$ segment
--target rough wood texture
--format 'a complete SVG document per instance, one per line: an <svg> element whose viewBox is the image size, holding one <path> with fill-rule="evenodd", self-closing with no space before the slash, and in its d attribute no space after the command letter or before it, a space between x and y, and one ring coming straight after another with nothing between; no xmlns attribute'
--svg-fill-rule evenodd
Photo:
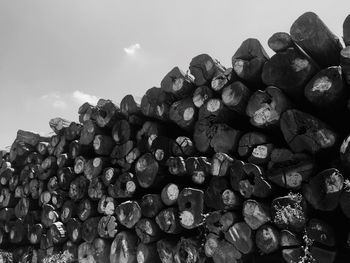
<svg viewBox="0 0 350 263"><path fill-rule="evenodd" d="M307 53L323 68L331 66L335 66L339 65L339 53L342 48L342 46L339 40L328 28L323 22L315 13L311 12L307 12L302 15L295 21L291 27L290 32L292 39Z"/></svg>
<svg viewBox="0 0 350 263"><path fill-rule="evenodd" d="M168 72L161 82L161 87L165 92L170 93L176 97L177 99L181 99L186 97L192 94L194 90L195 86L193 84L193 79L187 74L177 67L175 67L169 72Z"/></svg>

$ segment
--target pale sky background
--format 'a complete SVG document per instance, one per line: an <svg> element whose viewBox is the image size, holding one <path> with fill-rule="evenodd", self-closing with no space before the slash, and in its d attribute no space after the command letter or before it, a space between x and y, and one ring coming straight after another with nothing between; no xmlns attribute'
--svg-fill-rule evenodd
<svg viewBox="0 0 350 263"><path fill-rule="evenodd" d="M225 0L220 1L162 0L124 0L32 0L28 1L10 0L0 0L0 120L0 149L9 146L14 139L17 129L33 130L44 134L50 132L48 121L54 117L61 117L71 120L78 120L77 109L85 101L95 102L99 98L106 98L118 102L128 93L141 97L145 91L153 86L159 86L164 75L176 65L186 71L192 57L202 53L207 53L220 61L227 67L231 66L231 57L242 42L248 37L258 38L264 46L269 54L273 55L267 46L267 39L274 33L280 31L288 32L293 21L305 11L315 11L334 33L341 38L343 21L350 12L350 1L318 1L302 0L285 1L253 0L247 1Z"/></svg>

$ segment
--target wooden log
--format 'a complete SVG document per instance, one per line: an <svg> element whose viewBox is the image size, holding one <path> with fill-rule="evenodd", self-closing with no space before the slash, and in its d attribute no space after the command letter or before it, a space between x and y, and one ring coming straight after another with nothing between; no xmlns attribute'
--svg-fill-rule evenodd
<svg viewBox="0 0 350 263"><path fill-rule="evenodd" d="M68 127L67 126L64 130L64 137L69 141L77 140L80 136L82 128L82 125L78 123L74 122L71 122Z"/></svg>
<svg viewBox="0 0 350 263"><path fill-rule="evenodd" d="M77 213L77 204L71 200L66 200L62 206L61 210L60 219L63 223L67 223L71 218L76 217Z"/></svg>
<svg viewBox="0 0 350 263"><path fill-rule="evenodd" d="M241 219L239 214L232 211L216 210L206 215L205 222L205 226L209 233L215 234L217 237L222 236L223 233L227 232L232 225L240 221Z"/></svg>
<svg viewBox="0 0 350 263"><path fill-rule="evenodd" d="M290 48L285 51L277 53L271 57L270 61L267 61L263 68L262 75L262 79L265 85L278 87L280 89L289 97L297 100L303 97L304 87L311 78L317 71L317 67L313 64L312 60L294 48Z"/></svg>
<svg viewBox="0 0 350 263"><path fill-rule="evenodd" d="M127 116L130 116L136 114L136 115L140 114L141 110L140 109L140 104L136 102L134 97L130 94L129 94L124 97L123 98L120 103L120 109L123 114Z"/></svg>
<svg viewBox="0 0 350 263"><path fill-rule="evenodd" d="M204 217L203 219L204 207L204 192L201 190L193 188L184 188L179 194L177 204L178 202L180 223L183 227L187 229L191 229L195 228L199 226L203 223Z"/></svg>
<svg viewBox="0 0 350 263"><path fill-rule="evenodd" d="M73 159L70 158L67 153L62 153L64 154L60 154L57 158L57 164L58 168L64 168L62 167L72 166L74 162Z"/></svg>
<svg viewBox="0 0 350 263"><path fill-rule="evenodd" d="M177 203L178 199L181 189L178 184L173 183L169 183L164 187L163 188L161 192L161 198L163 202L166 206L171 206Z"/></svg>
<svg viewBox="0 0 350 263"><path fill-rule="evenodd" d="M12 192L14 191L17 186L19 182L19 176L16 172L15 174L13 174L9 180L8 185L9 190Z"/></svg>
<svg viewBox="0 0 350 263"><path fill-rule="evenodd" d="M52 130L57 134L62 134L66 128L70 125L71 122L65 119L59 117L55 117L57 118L54 118L49 121L49 125Z"/></svg>
<svg viewBox="0 0 350 263"><path fill-rule="evenodd" d="M88 188L88 180L83 176L79 176L71 182L69 190L69 196L72 200L76 201L80 200L86 196Z"/></svg>
<svg viewBox="0 0 350 263"><path fill-rule="evenodd" d="M11 208L16 206L17 202L15 193L9 192L11 191L7 188L2 188L0 192L0 208L4 208L6 207Z"/></svg>
<svg viewBox="0 0 350 263"><path fill-rule="evenodd" d="M172 96L165 92L161 89L156 87L154 87L147 90L141 101L141 110L144 115L148 117L159 119L159 120L164 121L168 120L169 114L169 110L170 106L173 101L173 100Z"/></svg>
<svg viewBox="0 0 350 263"><path fill-rule="evenodd" d="M61 136L58 134L51 136L50 140L50 144L55 150L55 148L58 144L60 142ZM51 153L48 154L51 155Z"/></svg>
<svg viewBox="0 0 350 263"><path fill-rule="evenodd" d="M176 247L174 258L176 263L188 263L203 262L205 256L201 248L200 247L200 243L199 241L195 239L185 238L181 238Z"/></svg>
<svg viewBox="0 0 350 263"><path fill-rule="evenodd" d="M147 153L143 155L138 159L138 160L135 167L136 177L140 187L145 188L149 188L155 183L159 168L159 164L158 163L154 158L151 153Z"/></svg>
<svg viewBox="0 0 350 263"><path fill-rule="evenodd" d="M185 136L180 136L175 139L175 143L173 146L173 147L172 151L175 156L179 156L188 157L193 156L196 152L196 150L193 143L191 139Z"/></svg>
<svg viewBox="0 0 350 263"><path fill-rule="evenodd" d="M96 203L92 201L88 198L85 198L80 201L77 207L77 212L76 210L77 216L81 221L85 221L92 217L97 215L97 203Z"/></svg>
<svg viewBox="0 0 350 263"><path fill-rule="evenodd" d="M156 218L156 222L162 231L168 234L178 234L182 232L183 231L183 227L181 226L180 221L178 216L179 210L177 207L169 207L165 209L164 209L157 214Z"/></svg>
<svg viewBox="0 0 350 263"><path fill-rule="evenodd" d="M204 245L204 252L207 257L212 258L214 254L215 254L218 249L220 240L219 236L213 233L210 233L206 235L206 241Z"/></svg>
<svg viewBox="0 0 350 263"><path fill-rule="evenodd" d="M267 204L259 202L255 200L251 199L244 201L243 206L242 212L244 219L244 220L249 226L252 230L256 230L265 224L271 221L270 208Z"/></svg>
<svg viewBox="0 0 350 263"><path fill-rule="evenodd" d="M340 197L341 197L344 183L344 178L342 174L338 170L334 168L330 168L325 170L324 170L311 178L308 183L305 183L302 188L304 197L315 209L323 211L331 211L335 210L338 205Z"/></svg>
<svg viewBox="0 0 350 263"><path fill-rule="evenodd" d="M45 227L49 227L59 219L59 215L58 214L55 210L55 209L52 205L48 204L44 204L42 207L41 214L41 222Z"/></svg>
<svg viewBox="0 0 350 263"><path fill-rule="evenodd" d="M270 128L278 126L282 113L291 107L291 104L289 100L280 89L276 87L270 86L263 91L259 90L253 93L249 100L247 104L246 113L250 119L250 123L254 126L258 128Z"/></svg>
<svg viewBox="0 0 350 263"><path fill-rule="evenodd" d="M240 115L244 115L247 105L249 99L251 95L251 91L241 82L239 81L235 81L229 85L224 88L223 88L221 96L222 101L225 106L236 113Z"/></svg>
<svg viewBox="0 0 350 263"><path fill-rule="evenodd" d="M116 180L120 172L117 168L111 167L106 167L100 177L102 181L106 187L114 183Z"/></svg>
<svg viewBox="0 0 350 263"><path fill-rule="evenodd" d="M169 119L179 126L180 127L186 130L190 130L193 129L194 124L197 119L198 111L193 101L192 97L186 97L171 104L169 111Z"/></svg>
<svg viewBox="0 0 350 263"><path fill-rule="evenodd" d="M175 141L165 136L157 136L152 142L152 144L150 148L150 150L156 160L157 161L161 163L165 163L168 158L173 155L172 151L174 147Z"/></svg>
<svg viewBox="0 0 350 263"><path fill-rule="evenodd" d="M80 137L79 142L80 144L84 145L88 145L92 144L94 139L96 135L103 134L104 134L104 131L99 127L98 127L97 123L91 120L88 120L84 122Z"/></svg>
<svg viewBox="0 0 350 263"><path fill-rule="evenodd" d="M96 122L99 127L104 128L112 128L113 125L117 119L123 118L123 116L118 106L117 106L110 100L106 100L99 108L97 112L96 118Z"/></svg>
<svg viewBox="0 0 350 263"><path fill-rule="evenodd" d="M246 198L253 196L261 198L265 198L269 196L273 192L273 188L271 184L267 181L263 173L262 169L255 165L250 163L234 162L231 168L230 175L230 182L232 187L234 191L239 191L242 196Z"/></svg>
<svg viewBox="0 0 350 263"><path fill-rule="evenodd" d="M65 242L62 248L62 249L69 259L70 258L72 261L77 260L78 260L78 246L71 241L69 240L66 242Z"/></svg>
<svg viewBox="0 0 350 263"><path fill-rule="evenodd" d="M118 221L124 226L129 229L134 227L136 223L140 220L142 215L141 213L141 209L139 205L136 201L133 201L129 200L131 201L126 201L118 205L115 211Z"/></svg>
<svg viewBox="0 0 350 263"><path fill-rule="evenodd" d="M197 108L199 108L206 103L209 99L213 98L214 94L213 90L207 86L198 86L200 87L196 88L193 94L192 100L194 104Z"/></svg>
<svg viewBox="0 0 350 263"><path fill-rule="evenodd" d="M193 182L197 184L203 184L207 182L210 175L211 164L209 161L206 157L190 157L185 160L187 174L191 176Z"/></svg>
<svg viewBox="0 0 350 263"><path fill-rule="evenodd" d="M342 71L340 66L333 66L324 69L320 71L309 81L304 90L305 97L310 101L312 105L316 107L322 113L327 115L328 110L341 111L345 106L348 93L342 75Z"/></svg>
<svg viewBox="0 0 350 263"><path fill-rule="evenodd" d="M242 257L242 253L233 245L227 241L225 240L220 240L217 245L217 249L214 252L212 258L213 256L213 261L216 263L220 263L229 262L236 263Z"/></svg>
<svg viewBox="0 0 350 263"><path fill-rule="evenodd" d="M336 244L335 235L333 228L325 222L318 219L311 219L308 223L306 230L306 234L310 240L313 240L310 250L311 257L317 262L325 263L330 262L335 262L336 254L335 248Z"/></svg>
<svg viewBox="0 0 350 263"><path fill-rule="evenodd" d="M295 21L291 27L290 32L292 39L307 53L323 68L331 66L335 66L339 65L339 53L342 48L340 41L328 28L323 22L315 13L311 12L307 12L302 15Z"/></svg>
<svg viewBox="0 0 350 263"><path fill-rule="evenodd" d="M87 242L92 242L98 235L98 225L100 218L101 217L91 217L84 221L84 222L82 226L82 239Z"/></svg>
<svg viewBox="0 0 350 263"><path fill-rule="evenodd" d="M34 245L39 244L42 236L45 232L46 231L43 225L39 223L30 227L30 228L27 234L27 239L29 240L30 244Z"/></svg>
<svg viewBox="0 0 350 263"><path fill-rule="evenodd" d="M106 192L105 186L104 185L100 178L96 177L90 181L88 188L88 195L91 200L97 201L101 199L102 197Z"/></svg>
<svg viewBox="0 0 350 263"><path fill-rule="evenodd" d="M112 243L110 253L110 263L137 263L137 257L136 252L137 244L138 240L136 235L133 232L129 231L123 231L119 233L118 233Z"/></svg>
<svg viewBox="0 0 350 263"><path fill-rule="evenodd" d="M228 155L224 153L215 153L212 158L211 163L211 170L210 168L211 175L216 176L226 176L228 172L230 165L233 163L234 159Z"/></svg>
<svg viewBox="0 0 350 263"><path fill-rule="evenodd" d="M258 132L248 132L243 135L239 141L238 151L239 157L243 158L249 162L253 163L257 165L261 165L265 164L270 161L270 156L274 146L271 141L265 134Z"/></svg>
<svg viewBox="0 0 350 263"><path fill-rule="evenodd" d="M301 249L302 241L302 240L292 232L291 232L287 230L281 230L280 243L281 248L282 250L281 252L283 257L285 261L289 263L296 262L304 256L303 254L304 252L302 248Z"/></svg>
<svg viewBox="0 0 350 263"><path fill-rule="evenodd" d="M99 199L97 209L98 213L106 215L113 215L118 204L116 200L112 197L104 195Z"/></svg>
<svg viewBox="0 0 350 263"><path fill-rule="evenodd" d="M160 125L160 123L150 121L146 121L143 125L142 127L137 133L136 137L139 144L145 144L144 147L145 149L149 149L152 143L153 139L160 135L165 133L164 130L165 130L163 126Z"/></svg>
<svg viewBox="0 0 350 263"><path fill-rule="evenodd" d="M26 242L26 235L25 226L23 220L24 219L17 219L14 223L9 233L9 239L10 243L15 244L20 244Z"/></svg>
<svg viewBox="0 0 350 263"><path fill-rule="evenodd" d="M100 218L100 220L98 224L98 229L97 227L98 235L102 238L106 238L108 239L113 238L117 235L116 234L120 232L119 229L120 228L117 222L116 216L108 215Z"/></svg>
<svg viewBox="0 0 350 263"><path fill-rule="evenodd" d="M237 76L233 68L228 68L223 72L218 72L213 78L211 82L211 87L214 91L218 92L222 92L222 90L233 82L236 81L237 77Z"/></svg>
<svg viewBox="0 0 350 263"><path fill-rule="evenodd" d="M142 197L140 201L140 205L143 218L144 217L150 218L154 218L164 207L164 204L162 203L161 196L158 194L147 194L143 196Z"/></svg>
<svg viewBox="0 0 350 263"><path fill-rule="evenodd" d="M276 148L272 150L270 157L270 162L268 163L267 178L272 182L276 184L281 187L288 189L299 189L304 181L307 181L314 171L315 165L313 158L307 154L299 153L294 154L289 149L283 148Z"/></svg>
<svg viewBox="0 0 350 263"><path fill-rule="evenodd" d="M84 123L86 121L90 120L94 120L96 119L97 111L98 110L96 106L94 106L87 102L86 102L80 106L78 110L79 117L79 121L80 123Z"/></svg>
<svg viewBox="0 0 350 263"><path fill-rule="evenodd" d="M95 261L98 262L107 262L109 261L110 251L110 242L104 239L100 238L95 238L93 241L93 247L94 251L95 251L93 256Z"/></svg>
<svg viewBox="0 0 350 263"><path fill-rule="evenodd" d="M53 155L57 158L63 153L68 152L69 148L69 143L64 136L61 136L60 139L59 143L56 146L54 150Z"/></svg>
<svg viewBox="0 0 350 263"><path fill-rule="evenodd" d="M96 135L93 142L93 146L96 154L98 155L107 156L111 153L114 147L114 142L111 136L103 135Z"/></svg>
<svg viewBox="0 0 350 263"><path fill-rule="evenodd" d="M17 185L14 191L14 198L19 198L26 197L24 193L23 186L19 185ZM0 194L0 202L2 199L2 194ZM12 206L16 205L14 204L12 205L10 206ZM1 206L3 207L3 205L0 205ZM8 199L3 199L6 200ZM2 203L1 201L0 204Z"/></svg>
<svg viewBox="0 0 350 263"><path fill-rule="evenodd" d="M161 262L158 254L157 249L156 243L148 244L139 243L137 247L137 253L136 251L137 257L137 262L140 263L150 263L154 262L155 263L159 263Z"/></svg>
<svg viewBox="0 0 350 263"><path fill-rule="evenodd" d="M136 132L134 128L127 120L123 119L122 120L118 120L114 125L112 131L112 137L116 144L123 144L130 140L134 139L136 135Z"/></svg>
<svg viewBox="0 0 350 263"><path fill-rule="evenodd" d="M68 199L69 195L69 193L60 189L56 190L58 191L53 191L51 195L51 202L53 206L57 209L60 209L63 205L64 201Z"/></svg>
<svg viewBox="0 0 350 263"><path fill-rule="evenodd" d="M214 123L206 118L201 120L197 121L194 129L194 133L193 137L195 145L198 151L202 153L207 153L211 151L218 152L228 153L236 151L238 146L238 142L241 132L235 129L234 129L227 125L222 123Z"/></svg>
<svg viewBox="0 0 350 263"><path fill-rule="evenodd" d="M126 173L122 173L116 180L113 187L113 190L115 198L131 198L137 190L137 183L134 174L128 172Z"/></svg>
<svg viewBox="0 0 350 263"><path fill-rule="evenodd" d="M249 254L253 249L253 245L254 243L252 239L252 233L253 235L251 228L244 222L239 222L237 223L236 223L231 227L229 229L225 234L225 238L229 243L233 244L238 251L243 254Z"/></svg>
<svg viewBox="0 0 350 263"><path fill-rule="evenodd" d="M94 255L95 251L91 242L82 242L78 247L78 261L81 262L96 262L94 259Z"/></svg>
<svg viewBox="0 0 350 263"><path fill-rule="evenodd" d="M291 37L288 33L284 32L275 32L268 40L268 45L273 51L277 53L286 51L288 48L295 47L295 45Z"/></svg>
<svg viewBox="0 0 350 263"><path fill-rule="evenodd" d="M52 195L51 195L50 191L45 190L43 191L42 192L39 197L39 205L41 206L45 204L49 204L51 200Z"/></svg>
<svg viewBox="0 0 350 263"><path fill-rule="evenodd" d="M23 218L27 216L29 212L30 211L38 208L38 203L34 200L27 197L23 197L21 198L20 198L14 209L15 214L17 218Z"/></svg>
<svg viewBox="0 0 350 263"><path fill-rule="evenodd" d="M346 46L350 46L350 15L348 15L345 19L343 23L343 38L345 45Z"/></svg>
<svg viewBox="0 0 350 263"><path fill-rule="evenodd" d="M54 222L50 227L48 231L48 233L51 237L53 241L53 244L63 244L67 239L67 231L65 225L61 222Z"/></svg>
<svg viewBox="0 0 350 263"><path fill-rule="evenodd" d="M299 232L303 230L306 224L307 216L306 207L306 203L302 195L298 194L289 194L289 195L281 197L276 198L272 201L271 208L272 221L277 227L281 229L285 229L296 232Z"/></svg>
<svg viewBox="0 0 350 263"><path fill-rule="evenodd" d="M217 72L222 72L226 70L218 63L219 62L213 60L208 54L200 54L192 59L189 66L190 72L194 77L194 84L197 86L202 86L210 83L213 77L219 73Z"/></svg>
<svg viewBox="0 0 350 263"><path fill-rule="evenodd" d="M344 78L344 79L349 86L350 82L350 47L348 46L341 50L340 55L340 62L341 68Z"/></svg>
<svg viewBox="0 0 350 263"><path fill-rule="evenodd" d="M193 80L189 74L183 72L179 67L174 67L171 71L170 70L162 80L160 85L162 90L173 95L175 98L180 99L184 98L192 94L194 90L195 86L193 84Z"/></svg>
<svg viewBox="0 0 350 263"><path fill-rule="evenodd" d="M9 161L11 162L12 166L19 166L19 167L24 165L25 161L26 158L31 151L31 147L27 145L23 142L19 141L14 141L12 145L11 146L9 156Z"/></svg>
<svg viewBox="0 0 350 263"><path fill-rule="evenodd" d="M116 145L113 150L110 156L118 160L122 159L126 159L126 155L127 157L128 155L136 145L136 144L134 141L130 140L120 145Z"/></svg>
<svg viewBox="0 0 350 263"><path fill-rule="evenodd" d="M69 219L66 225L68 238L74 243L80 243L80 242L82 238L82 223L76 218L73 218Z"/></svg>
<svg viewBox="0 0 350 263"><path fill-rule="evenodd" d="M258 40L253 38L248 38L250 39L245 40L238 49L235 53L232 58L232 66L234 70L238 77L248 82L248 83L257 84L261 83L261 74L263 66L268 60L269 58L263 47Z"/></svg>
<svg viewBox="0 0 350 263"><path fill-rule="evenodd" d="M320 120L313 116L295 109L291 109L284 112L281 117L280 127L284 137L286 141L290 147L294 152L300 152L305 151L313 154L333 147L337 140L337 134L332 130L324 123Z"/></svg>
<svg viewBox="0 0 350 263"><path fill-rule="evenodd" d="M174 255L175 253L177 243L176 239L165 238L167 239L162 239L158 241L157 242L157 249L159 257L162 263L175 263Z"/></svg>
<svg viewBox="0 0 350 263"><path fill-rule="evenodd" d="M155 221L154 219L148 218L144 218L140 219L135 226L135 230L137 235L141 242L141 243L146 244L152 243L157 241L162 237L162 233L159 227Z"/></svg>
<svg viewBox="0 0 350 263"><path fill-rule="evenodd" d="M57 170L57 172L58 184L61 189L65 190L69 190L70 185L76 176L76 175L71 167L64 167Z"/></svg>
<svg viewBox="0 0 350 263"><path fill-rule="evenodd" d="M1 221L8 222L13 220L17 217L15 217L15 213L14 208L2 208L0 211L0 217Z"/></svg>
<svg viewBox="0 0 350 263"><path fill-rule="evenodd" d="M75 140L71 142L69 146L69 156L71 159L75 159L79 156L83 156L87 158L94 156L94 153L93 144L85 145L80 144L78 140Z"/></svg>
<svg viewBox="0 0 350 263"><path fill-rule="evenodd" d="M54 176L50 178L47 183L47 190L50 192L56 191L59 187L58 180L57 176Z"/></svg>
<svg viewBox="0 0 350 263"><path fill-rule="evenodd" d="M241 203L240 197L236 194L230 189L229 183L226 177L213 177L210 181L208 187L205 191L204 200L207 207L214 209L222 210L227 209L236 208L240 207Z"/></svg>
<svg viewBox="0 0 350 263"><path fill-rule="evenodd" d="M178 156L176 157L169 157L167 161L166 160L166 165L170 174L178 176L182 176L186 174L187 173L186 168L185 159L184 161L183 157Z"/></svg>
<svg viewBox="0 0 350 263"><path fill-rule="evenodd" d="M219 122L223 122L229 124L235 119L235 114L226 107L221 99L215 98L211 98L199 109L198 118L199 120L209 118L209 117L214 121Z"/></svg>
<svg viewBox="0 0 350 263"><path fill-rule="evenodd" d="M48 152L48 148L49 142L44 142L42 141L38 143L36 148L37 152L43 156L47 156Z"/></svg>
<svg viewBox="0 0 350 263"><path fill-rule="evenodd" d="M271 225L266 224L262 226L256 231L255 238L255 243L257 247L261 254L270 254L278 250L279 248L280 233L279 232L275 227Z"/></svg>

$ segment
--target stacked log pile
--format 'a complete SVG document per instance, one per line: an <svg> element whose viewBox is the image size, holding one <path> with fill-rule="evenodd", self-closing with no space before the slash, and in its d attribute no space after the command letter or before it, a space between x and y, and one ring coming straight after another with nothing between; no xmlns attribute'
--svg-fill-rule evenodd
<svg viewBox="0 0 350 263"><path fill-rule="evenodd" d="M198 55L191 60L187 74L176 66L166 74L159 87L149 88L139 105L131 95L124 96L119 107L110 100L100 99L97 105L83 104L79 109L79 124L55 117L49 123L55 135L44 138L36 133L19 130L10 152L0 152L0 247L13 252L16 262L40 262L47 256L59 251L68 250L78 262L140 263L255 262L319 262L323 263L346 262L350 254L349 222L350 218L350 127L349 123L350 47L350 16L343 22L345 48L315 13L308 12L299 17L291 26L290 33L278 32L269 38L268 45L275 53L270 59L258 39L246 39L232 57L232 67L227 68L207 54Z"/></svg>

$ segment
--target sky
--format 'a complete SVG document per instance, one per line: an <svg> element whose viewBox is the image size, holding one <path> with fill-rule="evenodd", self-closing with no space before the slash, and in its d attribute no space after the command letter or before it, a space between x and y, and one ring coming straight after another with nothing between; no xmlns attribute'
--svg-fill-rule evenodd
<svg viewBox="0 0 350 263"><path fill-rule="evenodd" d="M85 102L95 103L100 98L109 99L117 103L128 93L141 98L146 90L154 86L159 86L163 76L175 66L187 70L192 57L202 53L206 53L217 59L226 67L231 67L231 57L246 38L258 38L269 54L274 54L267 46L267 40L273 33L281 31L288 32L293 22L306 11L314 11L338 37L342 37L342 23L350 12L350 1L315 1L251 0L247 1L225 0L178 0L174 1L162 0L130 0L126 1L114 0L33 0L29 1L11 0L0 0L0 120L0 150L11 145L18 129L34 131L44 135L50 133L49 120L55 117L60 117L73 121L78 121L78 107Z"/></svg>

